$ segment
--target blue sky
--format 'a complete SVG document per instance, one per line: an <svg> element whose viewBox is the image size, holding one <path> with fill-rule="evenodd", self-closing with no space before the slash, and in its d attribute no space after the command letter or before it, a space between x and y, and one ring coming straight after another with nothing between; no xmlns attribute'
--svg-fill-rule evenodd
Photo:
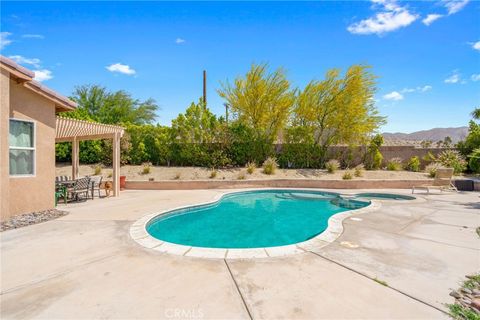
<svg viewBox="0 0 480 320"><path fill-rule="evenodd" d="M370 1L326 2L83 2L1 2L1 37L2 55L12 57L25 66L37 72L37 76L44 84L65 95L69 95L75 86L83 84L99 84L113 90L124 89L138 99L154 98L160 106L158 123L167 124L202 94L202 69L208 72L208 106L217 114L223 113L223 102L216 92L221 82L245 73L253 62L268 62L272 68L284 67L294 87L302 87L312 79L322 79L327 69L336 67L345 70L350 64L362 63L371 65L378 78L377 106L382 114L388 116L388 124L381 130L408 132L436 127L452 127L466 125L474 107L480 104L480 2L464 0L448 0L432 2L407 2L387 0Z"/></svg>

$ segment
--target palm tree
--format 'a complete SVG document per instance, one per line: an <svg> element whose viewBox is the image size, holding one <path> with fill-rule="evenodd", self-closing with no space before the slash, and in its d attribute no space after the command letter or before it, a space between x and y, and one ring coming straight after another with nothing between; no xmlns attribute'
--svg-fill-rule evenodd
<svg viewBox="0 0 480 320"><path fill-rule="evenodd" d="M471 114L473 118L479 120L480 118L480 108L476 108Z"/></svg>

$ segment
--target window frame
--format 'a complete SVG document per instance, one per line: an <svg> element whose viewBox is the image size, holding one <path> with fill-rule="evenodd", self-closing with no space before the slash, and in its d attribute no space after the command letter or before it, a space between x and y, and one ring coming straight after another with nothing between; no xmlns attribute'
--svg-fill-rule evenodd
<svg viewBox="0 0 480 320"><path fill-rule="evenodd" d="M36 129L36 121L28 119L10 118L9 119L9 136L10 134L10 125L11 121L14 121L30 123L33 125L32 135L33 133L32 142L32 147L22 147L10 146L10 140L8 144L9 146L9 158L10 156L10 150L28 150L33 151L33 157L32 155L33 161L33 173L29 174L11 174L10 171L10 163L9 166L9 177L12 178L27 178L36 177L36 143L37 139L36 138L37 134Z"/></svg>

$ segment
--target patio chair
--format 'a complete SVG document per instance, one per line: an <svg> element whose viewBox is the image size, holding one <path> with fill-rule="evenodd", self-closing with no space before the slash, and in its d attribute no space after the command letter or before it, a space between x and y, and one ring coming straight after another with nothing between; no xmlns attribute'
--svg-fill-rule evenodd
<svg viewBox="0 0 480 320"><path fill-rule="evenodd" d="M79 199L79 195L84 194L86 199L88 198L88 194L90 190L90 179L89 177L85 177L76 180L73 186L69 191L73 199L74 198L77 202Z"/></svg>
<svg viewBox="0 0 480 320"><path fill-rule="evenodd" d="M412 187L412 193L414 193L416 188L419 189L427 189L427 195L430 191L430 189L440 189L440 191L447 190L452 190L458 192L457 188L455 186L452 181L454 170L453 168L439 168L436 172L433 183L430 185L423 185L415 187L416 186Z"/></svg>
<svg viewBox="0 0 480 320"><path fill-rule="evenodd" d="M55 182L57 182L68 181L72 179L68 176L64 175L60 176L56 176L55 178Z"/></svg>
<svg viewBox="0 0 480 320"><path fill-rule="evenodd" d="M59 197L60 198L63 198L65 204L67 204L67 189L64 185L58 184L55 187L55 207L57 206Z"/></svg>
<svg viewBox="0 0 480 320"><path fill-rule="evenodd" d="M94 199L94 194L95 190L98 190L99 199L100 197L100 185L102 181L103 177L100 175L96 175L98 176L90 176L90 184L92 199Z"/></svg>

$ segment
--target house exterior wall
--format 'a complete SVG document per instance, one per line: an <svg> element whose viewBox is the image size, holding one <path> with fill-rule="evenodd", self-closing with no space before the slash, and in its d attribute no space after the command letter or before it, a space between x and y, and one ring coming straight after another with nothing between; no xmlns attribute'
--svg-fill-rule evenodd
<svg viewBox="0 0 480 320"><path fill-rule="evenodd" d="M8 196L5 198L2 192L2 220L14 215L36 211L50 209L54 207L55 152L55 104L49 100L24 87L22 84L17 84L14 80L9 80L9 113L6 120L2 112L2 136L6 121L7 140L8 138L8 122L9 118L13 118L21 120L29 120L35 122L35 175L22 177L9 176L8 153L8 139L6 147L2 144L1 154L7 154L7 160L6 164L2 162L2 185L5 178L4 170L7 172L9 184ZM4 199L8 201L8 212L4 214ZM4 98L2 97L2 109L4 109ZM2 95L4 91L2 81Z"/></svg>
<svg viewBox="0 0 480 320"><path fill-rule="evenodd" d="M1 68L0 79L0 220L3 221L9 214L9 174L8 135L9 131L8 126L10 99L10 80L9 73Z"/></svg>

